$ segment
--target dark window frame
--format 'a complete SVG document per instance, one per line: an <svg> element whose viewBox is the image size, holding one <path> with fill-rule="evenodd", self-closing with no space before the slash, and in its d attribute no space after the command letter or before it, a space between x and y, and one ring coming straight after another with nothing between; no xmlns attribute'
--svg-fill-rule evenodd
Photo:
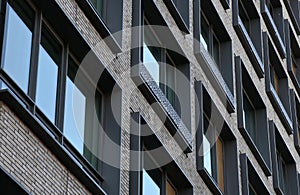
<svg viewBox="0 0 300 195"><path fill-rule="evenodd" d="M293 89L290 89L291 97L292 113L292 117L293 121L294 143L296 149L299 155L300 155L300 101L296 95L296 94Z"/></svg>
<svg viewBox="0 0 300 195"><path fill-rule="evenodd" d="M269 150L269 136L267 116L266 108L262 100L253 83L240 57L235 57L236 73L236 78L237 108L238 128L243 137L260 165L266 176L270 176L272 171L271 164L271 158ZM245 90L252 103L255 107L255 114L258 115L255 119L256 126L254 127L256 132L259 124L260 128L264 130L259 132L259 136L254 139L250 135L247 129L246 130L246 125L244 119L244 109L243 96Z"/></svg>
<svg viewBox="0 0 300 195"><path fill-rule="evenodd" d="M201 177L212 193L217 194L236 194L239 192L238 171L237 167L238 165L237 146L236 139L230 128L217 109L212 99L206 90L201 81L195 81L196 98L199 104L196 104L196 124L197 128L196 133L196 160L197 170ZM223 167L224 191L223 193L213 176L209 174L204 165L203 146L203 138L205 130L204 127L204 114L212 115L212 113L205 113L210 111L210 109L213 113L212 123L221 128L220 130L216 129L218 136L222 139L223 143ZM207 136L214 140L215 136L211 137L210 131ZM216 145L214 145L212 149L215 149ZM224 122L224 124L220 124L220 122Z"/></svg>
<svg viewBox="0 0 300 195"><path fill-rule="evenodd" d="M279 0L261 0L261 12L266 24L272 38L273 39L277 49L278 49L281 58L286 58L285 37L284 23L283 16L282 6Z"/></svg>
<svg viewBox="0 0 300 195"><path fill-rule="evenodd" d="M239 157L240 160L241 174L242 194L244 195L248 195L250 191L249 189L250 185L253 189L255 186L255 189L254 189L257 194L271 194L261 179L254 166L248 157L246 153L241 153Z"/></svg>
<svg viewBox="0 0 300 195"><path fill-rule="evenodd" d="M4 71L2 65L0 69L0 77L1 95L1 99L22 119L26 118L24 121L49 149L65 166L69 168L72 173L79 178L81 182L88 187L88 189L95 193L105 194L104 189L108 192L112 189L117 189L115 186L120 184L120 178L116 179L108 185L103 183L103 175L109 175L108 173L101 173L92 166L74 147L63 135L63 128L64 108L67 67L68 58L69 54L76 58L77 62L82 60L90 49L80 34L61 10L55 2L47 1L43 1L44 7L39 5L41 2L26 1L21 3L26 3L35 10L35 26L33 30L33 38L31 50L30 71L29 88L27 93L21 90L11 77ZM52 35L62 43L61 64L58 71L56 104L55 107L56 111L54 124L52 123L36 105L34 101L35 97L37 76L38 56L40 46L41 28L42 22L46 25ZM104 81L109 85L104 86L98 85L99 83L93 83L103 95L107 96L105 102L109 105L106 109L108 117L112 117L112 112L110 106L110 96L114 96L117 104L121 104L121 90L112 77L102 64L95 54L90 53L90 57L104 71L99 80ZM7 1L2 1L1 10L1 21L5 21L5 14ZM105 121L104 130L109 127L121 130L116 121L111 124ZM117 133L119 138L108 131L108 136L118 142L120 142L120 133ZM1 44L4 40L4 32L5 24L1 22ZM107 170L119 172L120 170L106 165ZM57 22L53 23L54 22L48 19L54 16L61 19ZM114 183L114 188L109 186ZM112 92L113 87L117 90ZM110 180L108 176L105 181ZM64 33L67 28L68 33ZM108 118L104 120L112 121ZM80 50L73 48L82 48Z"/></svg>
<svg viewBox="0 0 300 195"><path fill-rule="evenodd" d="M123 0L119 3L120 0L102 0L104 1L103 5L105 5L107 9L104 9L102 15L99 15L99 14L96 9L90 1L91 0L76 0L76 2L79 6L84 12L87 17L96 29L100 34L112 51L114 53L118 53L122 51L122 35L121 31L123 27ZM117 15L119 17L120 21L116 20ZM116 8L118 8L118 11L115 11ZM104 11L106 10L111 10L109 11Z"/></svg>
<svg viewBox="0 0 300 195"><path fill-rule="evenodd" d="M269 122L269 126L271 145L271 149L273 173L273 186L276 193L277 194L286 194L290 195L295 194L299 194L298 178L296 166L296 163L293 157L290 153L288 148L285 143L284 139L282 138L278 129L275 124L271 119ZM281 185L285 185L280 183L280 174L278 168L278 163L279 158L282 158L285 164L286 177L287 177L285 182L289 186L286 186L286 190L282 189ZM280 157L278 155L278 150L281 155Z"/></svg>
<svg viewBox="0 0 300 195"><path fill-rule="evenodd" d="M288 12L292 21L292 22L298 36L300 33L300 14L299 16L300 8L300 2L297 0L285 0L283 1Z"/></svg>
<svg viewBox="0 0 300 195"><path fill-rule="evenodd" d="M265 31L263 34L265 53L264 51L265 74L266 92L275 110L286 128L288 134L293 134L293 125L291 112L290 91L288 85L288 77L285 72L283 65L281 61L276 54L275 48L268 37L267 33ZM274 75L277 75L278 80L277 87L272 82Z"/></svg>
<svg viewBox="0 0 300 195"><path fill-rule="evenodd" d="M194 2L193 19L194 17L194 54L201 67L208 77L212 84L215 88L223 103L229 113L233 113L235 110L235 104L233 84L233 68L232 41L226 30L224 26L225 26L218 14L212 2L208 1L198 1L198 0ZM219 54L220 63L221 64L217 65L211 54L204 48L201 42L201 22L203 14L205 15L205 18L210 26L211 29L209 31L214 34L218 40L220 44L220 50L223 50ZM208 18L211 20L207 20Z"/></svg>
<svg viewBox="0 0 300 195"><path fill-rule="evenodd" d="M173 136L185 153L190 153L192 149L192 136L190 131L191 123L190 118L191 114L190 109L190 82L182 81L184 82L177 82L178 86L175 87L182 90L176 90L176 94L180 104L177 108L181 109L179 114L174 109L161 89L155 82L147 70L142 61L143 59L143 43L144 39L143 34L144 28L149 28L146 26L143 28L139 28L132 33L132 44L135 48L131 50L131 65L138 65L133 69L131 71L131 77L146 99L151 104L156 101L160 105L153 107L155 112L160 116L171 135L177 135ZM165 29L163 33L155 31L158 37L164 37L164 40L160 40L163 45L156 46L159 48L172 48L172 50L167 50L168 53L175 62L176 58L176 67L178 72L182 73L186 80L190 80L190 63L184 55L184 53L176 43L174 35L170 31L166 32ZM133 26L141 26L144 21L144 15L153 26L159 25L164 26L167 30L167 25L157 8L154 2L150 1L134 0L133 3Z"/></svg>
<svg viewBox="0 0 300 195"><path fill-rule="evenodd" d="M298 44L299 42L297 41L298 39L294 34L289 23L287 19L285 21L285 30L286 40L287 60L287 67L288 73L298 93L299 96L300 94L300 48ZM294 67L295 64L298 67Z"/></svg>
<svg viewBox="0 0 300 195"><path fill-rule="evenodd" d="M151 128L147 123L141 113L137 112L131 113L130 128L130 161L129 186L129 193L131 194L138 195L142 194L142 173L144 168L149 169L149 170L154 167L151 165L145 166L143 162L143 153L155 160L157 164L162 163L162 166L158 165L158 167L151 170L160 171L162 174L162 179L161 194L164 194L166 191L165 184L166 186L166 181L170 180L175 187L178 195L193 195L193 189L192 185L176 163L165 149L161 150L154 150L157 148L163 148L162 144L156 136L154 132ZM147 153L145 153L145 149L147 149Z"/></svg>
<svg viewBox="0 0 300 195"><path fill-rule="evenodd" d="M164 0L164 2L166 5L171 14L179 28L182 32L188 34L190 33L189 26L190 22L189 21L189 1L171 0Z"/></svg>
<svg viewBox="0 0 300 195"><path fill-rule="evenodd" d="M264 65L262 60L263 56L262 46L262 39L261 24L259 15L255 5L254 5L253 1L243 0L233 0L232 4L233 10L233 25L236 32L240 40L243 44L245 50L259 78L264 78ZM247 15L248 15L249 29L247 30L245 25L240 16L239 7L243 7ZM247 12L245 8L245 7L247 7ZM249 34L248 30L251 32Z"/></svg>

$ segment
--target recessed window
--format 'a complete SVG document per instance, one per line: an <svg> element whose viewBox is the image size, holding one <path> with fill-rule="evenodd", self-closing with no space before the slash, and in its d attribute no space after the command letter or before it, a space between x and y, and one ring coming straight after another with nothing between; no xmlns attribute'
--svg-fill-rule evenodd
<svg viewBox="0 0 300 195"><path fill-rule="evenodd" d="M294 159L279 132L274 122L273 121L269 121L269 125L271 145L272 162L273 172L273 185L274 189L277 194L298 194L299 187L297 177L298 177L295 160Z"/></svg>
<svg viewBox="0 0 300 195"><path fill-rule="evenodd" d="M270 193L262 181L261 178L256 171L256 169L249 159L245 153L241 153L243 154L240 154L240 158L241 176L242 190L242 194L249 195L269 194L271 194Z"/></svg>
<svg viewBox="0 0 300 195"><path fill-rule="evenodd" d="M230 192L238 192L238 188L235 188L235 184L238 183L238 174L235 166L237 162L235 138L224 120L217 109L209 94L200 81L195 83L195 91L200 104L196 112L196 117L199 121L196 138L196 148L197 154L196 158L197 164L197 169L202 178L213 194L226 194Z"/></svg>
<svg viewBox="0 0 300 195"><path fill-rule="evenodd" d="M280 1L278 0L262 0L261 6L262 14L269 32L282 58L286 57L285 41L284 32L284 24L282 6Z"/></svg>
<svg viewBox="0 0 300 195"><path fill-rule="evenodd" d="M103 3L104 3L103 0L89 0L92 4L96 10L99 15L103 17L103 6L104 8Z"/></svg>
<svg viewBox="0 0 300 195"><path fill-rule="evenodd" d="M193 194L192 186L184 174L170 155L164 148L156 136L154 132L139 113L131 113L131 132L135 132L130 137L130 148L132 152L130 154L130 164L131 168L129 182L129 194L136 195L140 194L147 195L189 195Z"/></svg>
<svg viewBox="0 0 300 195"><path fill-rule="evenodd" d="M2 58L2 66L5 71L17 84L25 93L27 93L29 81L30 64L32 41L32 34L34 23L34 11L28 6L26 2L9 1L6 8L6 19L4 36Z"/></svg>
<svg viewBox="0 0 300 195"><path fill-rule="evenodd" d="M300 17L299 12L300 10L299 5L299 1L297 0L284 0L284 2L286 6L286 8L292 21L294 27L298 35L300 34Z"/></svg>
<svg viewBox="0 0 300 195"><path fill-rule="evenodd" d="M260 21L260 17L255 6L253 1L245 0L233 0L233 25L244 48L259 78L262 78L264 75L264 69L262 61L262 35Z"/></svg>
<svg viewBox="0 0 300 195"><path fill-rule="evenodd" d="M231 39L225 27L225 25L221 19L215 7L211 1L201 1L195 2L194 9L195 18L194 25L195 32L194 33L195 37L199 42L194 42L194 53L199 63L202 67L205 74L209 75L208 77L211 81L215 88L218 94L225 101L222 101L230 113L234 111L235 108L234 105L233 88L232 45Z"/></svg>
<svg viewBox="0 0 300 195"><path fill-rule="evenodd" d="M280 59L276 54L275 48L272 43L269 39L267 34L263 33L265 47L267 55L265 55L265 70L266 78L265 76L266 84L266 90L267 94L270 99L273 106L285 126L288 133L292 135L292 126L293 126L291 118L291 107L290 92L288 84L288 79Z"/></svg>
<svg viewBox="0 0 300 195"><path fill-rule="evenodd" d="M38 106L47 117L54 123L55 118L56 106L57 90L58 72L61 65L62 55L62 46L46 25L42 25L42 33L39 54L38 68L37 79L37 83L36 102Z"/></svg>
<svg viewBox="0 0 300 195"><path fill-rule="evenodd" d="M251 78L239 57L235 58L236 67L237 97L238 111L237 115L238 119L238 127L241 133L254 155L257 159L262 168L266 175L271 175L271 163L269 147L269 135L268 128L266 107L254 85Z"/></svg>

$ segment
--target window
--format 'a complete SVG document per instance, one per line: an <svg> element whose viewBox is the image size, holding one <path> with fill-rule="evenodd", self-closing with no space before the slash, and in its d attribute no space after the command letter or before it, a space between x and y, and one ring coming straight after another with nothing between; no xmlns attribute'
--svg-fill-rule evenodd
<svg viewBox="0 0 300 195"><path fill-rule="evenodd" d="M269 136L267 118L267 114L265 105L260 96L240 58L241 57L235 57L236 70L237 94L237 107L238 127L241 133L248 145L254 155L259 163L264 172L267 176L271 176L271 159L269 149Z"/></svg>
<svg viewBox="0 0 300 195"><path fill-rule="evenodd" d="M286 7L292 21L294 27L298 35L300 34L300 19L299 12L300 10L299 5L299 1L297 0L285 0L283 1Z"/></svg>
<svg viewBox="0 0 300 195"><path fill-rule="evenodd" d="M284 25L282 7L281 2L278 0L262 0L261 6L262 14L262 15L266 23L269 32L281 56L281 58L285 58L286 56L286 52L285 45L284 40L285 42L284 31Z"/></svg>
<svg viewBox="0 0 300 195"><path fill-rule="evenodd" d="M239 38L242 43L247 54L259 78L262 78L264 75L264 69L262 61L262 35L260 23L260 18L256 8L253 1L243 0L233 0L233 25L237 33Z"/></svg>
<svg viewBox="0 0 300 195"><path fill-rule="evenodd" d="M287 147L285 142L281 136L274 122L273 121L269 121L269 125L271 145L272 162L273 170L273 185L274 189L277 194L298 194L299 187L297 178L298 176L295 161L293 157L290 153L288 147Z"/></svg>
<svg viewBox="0 0 300 195"><path fill-rule="evenodd" d="M200 175L213 194L233 194L238 193L239 189L237 188L238 178L237 166L236 143L235 138L227 124L224 120L210 96L200 81L195 82L195 89L198 101L200 102L199 108L196 108L196 118L199 122L197 122L196 148L197 154L196 158L197 170Z"/></svg>
<svg viewBox="0 0 300 195"><path fill-rule="evenodd" d="M112 77L82 37L76 28L62 11L58 4L47 0L43 1L43 7L37 2L29 1L16 0L3 2L1 8L1 21L5 21L1 27L4 33L0 40L3 40L3 48L0 80L1 86L10 89L5 93L14 94L9 100L19 105L12 106L17 112L26 113L25 120L31 121L26 124L33 126L32 130L70 171L94 194L103 194L102 186L107 194L115 194L119 193L120 177L120 170L116 167L120 166L120 151L116 150L112 151L108 144L108 139L117 145L121 143L120 114L119 110L112 111L111 104L121 109L121 90ZM86 66L99 74L96 79ZM60 22L49 20L54 14ZM113 161L114 166L110 166L106 160ZM109 155L115 156L112 160ZM49 7L51 7L51 12L48 12ZM78 76L79 72L84 74Z"/></svg>
<svg viewBox="0 0 300 195"><path fill-rule="evenodd" d="M299 95L300 93L300 70L299 66L300 62L300 48L298 44L297 43L297 38L294 34L288 21L289 20L285 20L285 28L286 40L287 60L287 67L288 73Z"/></svg>
<svg viewBox="0 0 300 195"><path fill-rule="evenodd" d="M153 1L144 1L134 0L135 5L140 5L141 9L133 9L133 15L137 16L137 20L133 19L133 25L142 26L143 34L139 33L133 36L136 43L139 47L132 50L131 59L132 66L137 65L131 72L131 77L150 105L156 102L159 106L153 106L154 110L163 121L169 132L174 135L179 131L179 136L173 136L184 151L191 152L191 136L190 129L191 125L190 98L190 63L184 54L181 47L177 43L175 36L169 29L164 19ZM157 25L161 26L164 30L157 28Z"/></svg>
<svg viewBox="0 0 300 195"><path fill-rule="evenodd" d="M55 118L56 106L57 88L58 74L59 68L61 64L62 54L62 47L59 42L54 36L46 25L42 25L42 31L40 48L39 53L38 69L37 78L37 85L36 100L37 104L41 109L44 114L54 123Z"/></svg>
<svg viewBox="0 0 300 195"><path fill-rule="evenodd" d="M130 165L129 188L129 194L136 195L140 194L145 195L193 195L193 189L185 175L170 155L164 148L154 132L140 114L135 112L136 113L131 113L130 130L131 128L130 141Z"/></svg>
<svg viewBox="0 0 300 195"><path fill-rule="evenodd" d="M294 135L294 143L297 151L300 155L300 102L295 93L294 90L291 89L291 94L292 112L293 125Z"/></svg>
<svg viewBox="0 0 300 195"><path fill-rule="evenodd" d="M266 194L270 194L270 193L262 181L261 178L256 171L253 164L252 163L245 153L241 153L243 154L240 154L240 161L241 173L242 193L244 195L251 195Z"/></svg>
<svg viewBox="0 0 300 195"><path fill-rule="evenodd" d="M267 34L263 32L264 43L267 54L265 57L265 71L266 91L269 98L275 110L286 128L287 132L292 135L293 129L292 131L293 125L291 118L291 107L290 92L288 84L288 79L282 64L281 61L276 54L275 48L269 39Z"/></svg>
<svg viewBox="0 0 300 195"><path fill-rule="evenodd" d="M4 37L2 55L2 66L5 71L17 84L26 94L28 90L29 80L30 64L32 41L32 33L34 25L34 10L25 3L21 3L17 1L10 1L6 8L6 19Z"/></svg>
<svg viewBox="0 0 300 195"><path fill-rule="evenodd" d="M173 0L164 0L165 3L172 16L177 24L180 30L185 33L189 33L189 1Z"/></svg>
<svg viewBox="0 0 300 195"><path fill-rule="evenodd" d="M217 11L211 1L196 1L194 7L194 20L194 35L196 40L197 40L194 44L194 53L198 62L202 67L205 74L209 75L208 78L217 90L217 94L224 100L222 102L230 113L234 112L235 106L233 92L233 78L232 55L232 44L231 39L226 28Z"/></svg>
<svg viewBox="0 0 300 195"><path fill-rule="evenodd" d="M104 40L110 48L112 52L117 53L121 52L122 38L122 32L121 32L123 24L123 0L76 0L77 5L78 4L92 24L100 34L102 38L110 36L112 37L109 39L104 39Z"/></svg>

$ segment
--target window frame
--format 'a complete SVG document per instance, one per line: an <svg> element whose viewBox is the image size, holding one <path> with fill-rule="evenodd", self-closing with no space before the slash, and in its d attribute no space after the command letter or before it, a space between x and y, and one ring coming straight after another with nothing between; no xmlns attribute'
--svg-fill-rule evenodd
<svg viewBox="0 0 300 195"><path fill-rule="evenodd" d="M300 94L300 55L297 53L300 53L300 48L297 43L298 43L297 39L287 19L285 19L285 30L286 40L287 60L287 70L290 77L294 85L296 90L298 93L299 96ZM295 76L293 64L295 63L296 60L297 70L296 68L297 74ZM298 54L296 57L295 54Z"/></svg>
<svg viewBox="0 0 300 195"><path fill-rule="evenodd" d="M264 55L265 69L265 81L266 85L265 89L268 96L272 104L280 119L283 123L288 134L293 134L293 126L291 110L292 109L291 102L290 98L291 96L288 84L288 77L284 69L283 65L281 61L276 54L276 51L268 36L265 31L263 34L264 45L265 51ZM277 92L275 87L272 82L272 68L269 66L273 66L275 72L277 72L278 80L278 86L279 92Z"/></svg>
<svg viewBox="0 0 300 195"><path fill-rule="evenodd" d="M266 107L261 98L259 94L255 88L253 83L240 57L235 57L236 73L236 82L237 104L237 110L238 128L243 137L260 165L266 176L270 176L272 171L271 162L271 158L269 150L269 146L270 142L269 138L268 121L267 116ZM245 89L252 103L255 107L256 118L255 119L257 124L260 124L260 128L265 130L260 132L260 136L253 140L246 129L246 125L244 119L244 114L243 95ZM245 82L247 85L242 84ZM257 125L256 125L255 129L257 129Z"/></svg>
<svg viewBox="0 0 300 195"><path fill-rule="evenodd" d="M232 42L231 38L225 28L225 26L222 20L219 16L212 2L208 1L195 1L194 4L193 15L194 13L194 33L194 54L203 71L205 72L215 89L218 95L222 100L222 102L226 108L229 113L233 113L235 110L235 104L233 84L233 67ZM206 50L201 42L201 36L202 20L205 19L210 27L209 28L213 27L213 32L218 40L219 42L219 48L223 51L219 53L219 65L217 65L210 52ZM209 21L208 18L215 18ZM214 38L209 38L210 41Z"/></svg>
<svg viewBox="0 0 300 195"><path fill-rule="evenodd" d="M227 123L221 115L217 108L212 99L203 85L201 81L195 81L195 94L199 104L196 104L196 136L196 164L197 170L199 174L212 193L217 194L235 194L239 193L238 171L237 166L238 166L237 147L236 139ZM212 176L205 167L203 154L204 154L203 142L204 132L205 132L204 121L205 112L210 110L213 112L214 117L211 122L221 126L220 121L224 122L221 127L221 130L217 129L216 132L223 142L223 167L224 193L221 189L217 182L218 178L214 179L213 175L215 170L212 170ZM208 137L214 141L215 135L212 135L213 133L208 132ZM215 143L212 148L213 150L217 149ZM210 101L210 104L207 102L204 101ZM217 161L214 162L217 163Z"/></svg>
<svg viewBox="0 0 300 195"><path fill-rule="evenodd" d="M172 44L176 43L174 35L171 31L164 31L163 33L155 31L158 37L164 37L164 40L160 40L162 45L157 46L161 48L172 48L172 50L166 50L174 61L176 60L176 71L179 71L185 79L183 82L177 82L178 86L177 88L182 90L177 90L176 93L180 103L177 108L181 108L180 113L177 113L157 84L153 82L153 80L146 69L142 61L143 49L143 43L144 39L143 34L143 29L148 27L146 25L142 28L138 28L138 30L132 33L132 44L134 48L131 51L131 66L137 65L131 71L131 78L145 97L148 103L153 104L153 102L157 102L159 106L152 107L154 110L164 122L167 129L172 135L179 135L174 137L177 142L185 153L190 153L192 150L192 136L190 130L191 125L190 116L191 116L190 107L190 71L189 73L190 63L184 54L184 53L178 44ZM150 25L157 26L157 25L162 26L167 30L167 24L153 1L134 0L133 3L133 26L139 26L143 25L144 17L151 21Z"/></svg>
<svg viewBox="0 0 300 195"><path fill-rule="evenodd" d="M298 35L300 35L300 17L299 13L298 15L296 14L300 12L300 4L298 0L283 0L284 3L290 17L294 27L297 34ZM291 1L293 1L292 3L291 5Z"/></svg>
<svg viewBox="0 0 300 195"><path fill-rule="evenodd" d="M143 159L143 155L147 155L151 158L153 162L157 164L157 168L153 169L151 165L147 168L149 169L162 172L161 177L162 183L161 190L161 194L166 193L166 182L171 180L172 184L176 188L177 192L176 195L193 195L193 187L185 175L179 167L176 162L167 151L163 148L162 144L159 140L155 133L152 129L147 123L141 113L137 112L132 112L130 122L130 162L129 183L129 193L134 195L138 195L142 194L142 177L143 171L145 167ZM162 150L156 150L157 147L162 148ZM164 155L163 159L159 158ZM166 162L170 162L167 165ZM146 148L147 154L145 151Z"/></svg>
<svg viewBox="0 0 300 195"><path fill-rule="evenodd" d="M163 0L175 22L178 26L179 30L183 32L184 33L188 34L190 33L189 26L189 1L179 1L175 0L175 3L174 0Z"/></svg>
<svg viewBox="0 0 300 195"><path fill-rule="evenodd" d="M281 57L282 58L286 58L285 34L284 26L284 22L282 10L282 6L279 0L261 0L261 12L264 20L266 24L271 36L274 41L276 47ZM270 3L273 9L274 15L272 15L272 11L270 11L269 6ZM273 5L274 3L275 1L275 6ZM276 18L273 17L277 16L276 17Z"/></svg>
<svg viewBox="0 0 300 195"><path fill-rule="evenodd" d="M271 194L261 179L255 168L255 167L251 161L248 157L246 153L241 153L239 156L241 171L241 176L242 194L245 195L249 195L250 193L249 187L251 186L254 191L258 194ZM256 188L253 187L255 186Z"/></svg>
<svg viewBox="0 0 300 195"><path fill-rule="evenodd" d="M271 145L271 149L273 173L273 187L276 193L279 194L285 194L284 189L282 189L280 182L280 174L278 168L278 163L279 158L277 153L278 150L282 156L280 157L284 160L286 172L287 180L290 182L286 182L288 186L286 186L286 190L287 190L286 194L290 194L290 195L299 193L299 188L298 184L299 184L297 172L296 163L293 157L290 153L289 150L276 125L272 120L269 120L269 126Z"/></svg>
<svg viewBox="0 0 300 195"><path fill-rule="evenodd" d="M108 11L104 13L100 16L96 9L90 1L91 0L75 0L79 7L83 10L85 14L92 24L100 34L101 36L112 51L112 52L116 54L121 52L122 50L122 33L120 33L123 27L123 0L120 1L122 1L118 8L120 12L119 15L121 22L116 22L115 18L118 12L111 11L109 12ZM105 5L110 9L115 9L118 4L114 3L110 0L104 0L102 1L106 1L102 4ZM113 22L111 21L107 21L111 18L114 22L116 24L118 24L118 27L114 26L112 26ZM113 15L108 16L109 13L113 14Z"/></svg>
<svg viewBox="0 0 300 195"><path fill-rule="evenodd" d="M294 144L297 151L300 156L300 110L300 101L293 89L290 89L291 96L292 114L293 124L294 140Z"/></svg>
<svg viewBox="0 0 300 195"><path fill-rule="evenodd" d="M245 51L249 58L259 78L263 78L264 76L264 65L262 61L263 57L262 46L262 40L261 23L259 15L255 5L254 5L253 1L243 0L233 0L232 4L233 10L233 26L240 40L243 44ZM245 7L246 5L251 12L251 13L246 12L249 18L249 28L250 34L246 29L246 28L239 15L239 6L240 4Z"/></svg>

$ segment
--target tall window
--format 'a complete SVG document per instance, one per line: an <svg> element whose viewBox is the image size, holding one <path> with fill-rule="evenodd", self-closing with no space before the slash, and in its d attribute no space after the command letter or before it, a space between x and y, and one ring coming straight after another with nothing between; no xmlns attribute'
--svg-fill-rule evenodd
<svg viewBox="0 0 300 195"><path fill-rule="evenodd" d="M286 164L284 160L283 159L282 155L277 149L277 162L278 168L277 166L279 177L279 183L280 187L284 194L287 194L287 181L288 183L287 179Z"/></svg>
<svg viewBox="0 0 300 195"><path fill-rule="evenodd" d="M82 78L74 83L75 76L78 68L78 65L72 57L69 57L68 71L67 75L66 86L65 111L64 116L64 134L66 137L79 152L91 163L93 167L97 170L99 169L98 164L98 159L100 152L100 139L101 141L100 129L102 105L102 97L99 91L94 92L92 83L89 82L87 78Z"/></svg>
<svg viewBox="0 0 300 195"><path fill-rule="evenodd" d="M173 107L175 108L175 102L176 96L175 98L176 80L176 73L175 69L176 67L175 63L168 53L166 48L157 47L163 44L158 40L157 36L152 28L148 26L145 28L144 32L143 63L153 79L156 83L161 89ZM149 26L149 24L145 18L145 24Z"/></svg>
<svg viewBox="0 0 300 195"><path fill-rule="evenodd" d="M215 138L216 130L213 124L209 122L209 121L206 115L204 117L204 133L203 137L204 159L204 167L207 171L214 179L217 183L221 190L224 192L224 157L223 159L224 153L224 147L223 140L219 137Z"/></svg>
<svg viewBox="0 0 300 195"><path fill-rule="evenodd" d="M100 16L104 15L103 14L103 0L89 0L92 4Z"/></svg>
<svg viewBox="0 0 300 195"><path fill-rule="evenodd" d="M239 16L243 24L249 35L251 34L250 21L250 17L248 15L244 6L241 2L240 0L238 5L239 7Z"/></svg>
<svg viewBox="0 0 300 195"><path fill-rule="evenodd" d="M39 107L48 118L53 122L55 121L56 103L57 89L58 73L62 58L62 47L57 38L53 35L48 27L43 24L42 29L42 33L39 54L37 82L36 102Z"/></svg>
<svg viewBox="0 0 300 195"><path fill-rule="evenodd" d="M271 82L277 94L279 95L279 78L277 73L273 65L271 63L270 66L270 74Z"/></svg>
<svg viewBox="0 0 300 195"><path fill-rule="evenodd" d="M27 93L29 80L30 62L31 51L32 41L32 33L34 25L34 12L24 1L21 6L18 2L14 1L8 1L11 3L7 4L6 13L6 19L4 37L2 57L2 66L7 74L14 80L25 93Z"/></svg>
<svg viewBox="0 0 300 195"><path fill-rule="evenodd" d="M220 43L215 33L214 32L214 28L213 30L211 23L210 25L204 14L202 12L201 17L201 30L200 41L204 47L210 54L219 68L220 64Z"/></svg>

